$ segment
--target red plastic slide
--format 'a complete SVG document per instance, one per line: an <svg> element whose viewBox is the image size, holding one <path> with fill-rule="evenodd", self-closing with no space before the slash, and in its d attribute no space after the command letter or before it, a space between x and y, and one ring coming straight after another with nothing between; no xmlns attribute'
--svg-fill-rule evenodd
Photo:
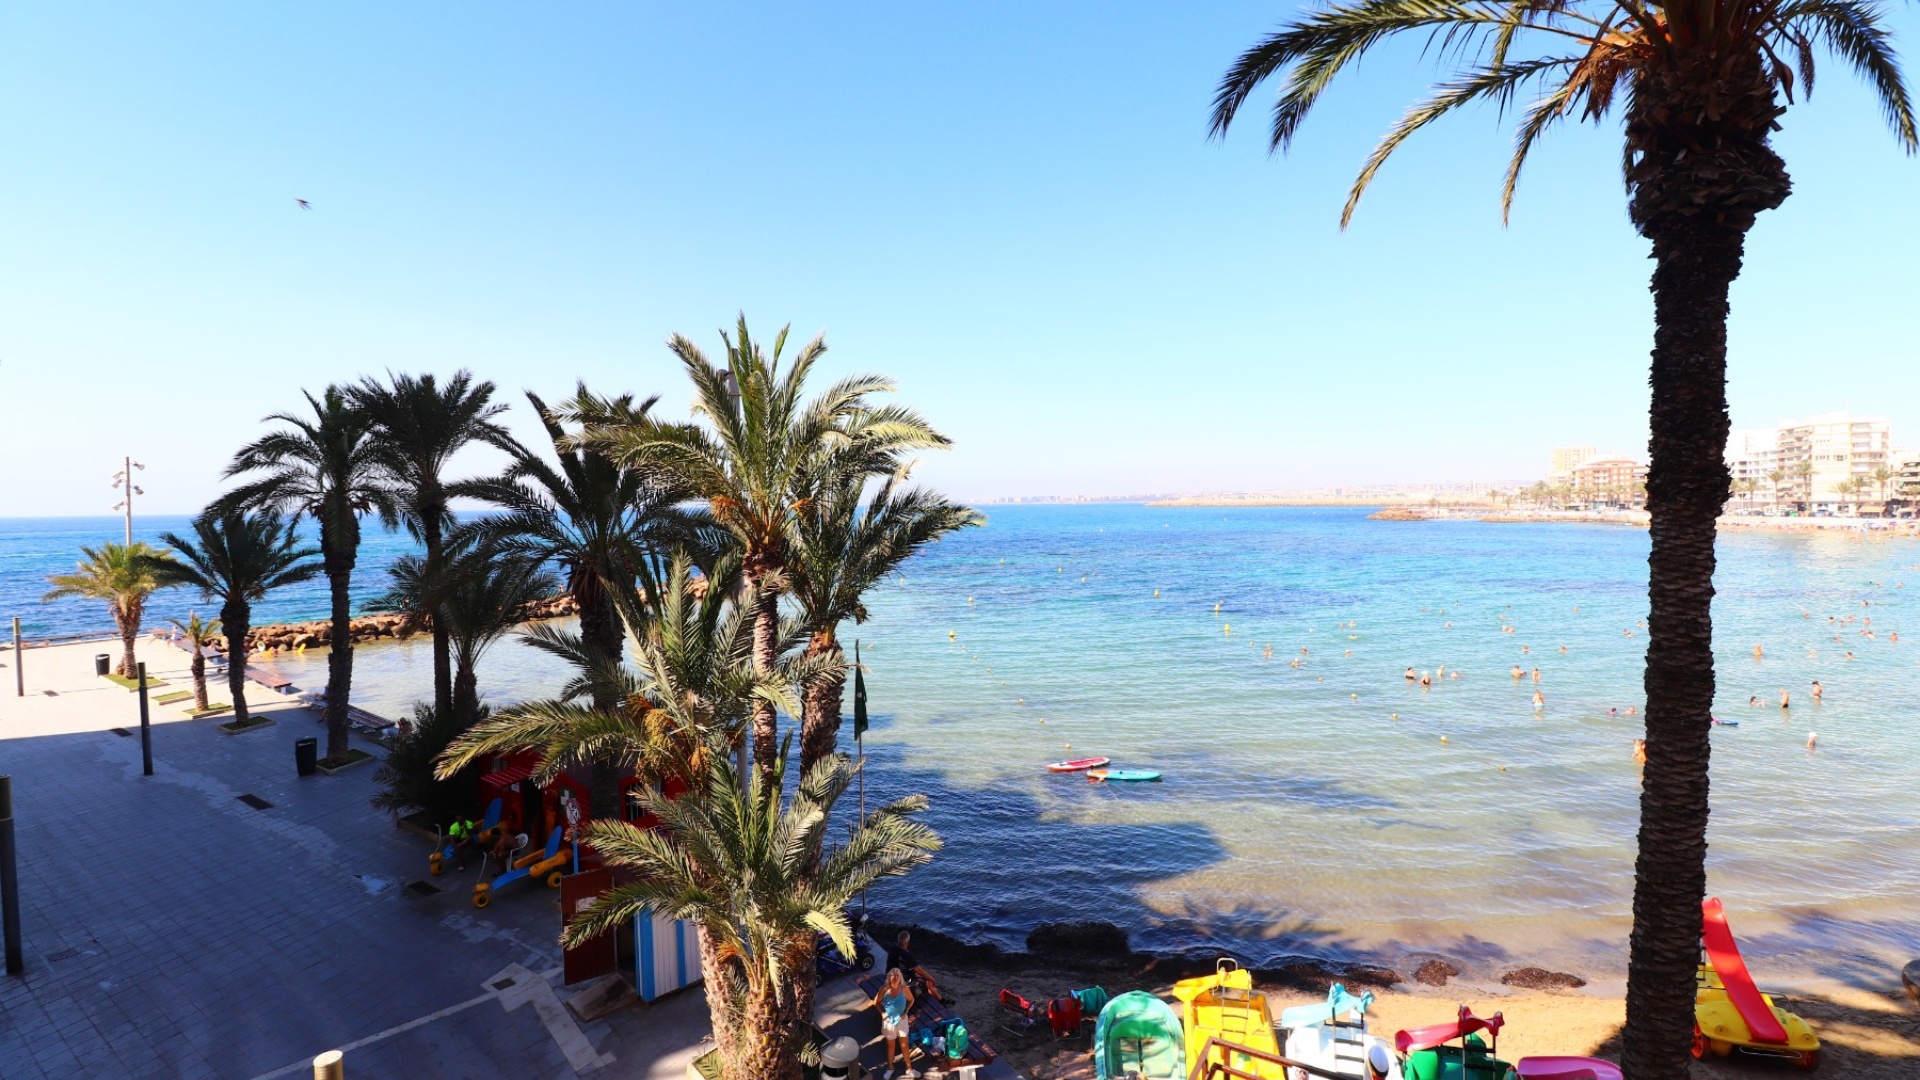
<svg viewBox="0 0 1920 1080"><path fill-rule="evenodd" d="M1722 904L1718 898L1708 897L1703 902L1703 943L1709 961L1726 989L1729 998L1755 1042L1783 1045L1788 1044L1788 1034L1767 1004L1751 979L1726 920Z"/></svg>
<svg viewBox="0 0 1920 1080"><path fill-rule="evenodd" d="M1475 1016L1467 1006L1461 1005L1457 1021L1397 1032L1394 1039L1396 1048L1403 1055L1418 1050L1434 1048L1483 1030L1497 1036L1504 1023L1503 1015L1498 1012L1486 1020Z"/></svg>

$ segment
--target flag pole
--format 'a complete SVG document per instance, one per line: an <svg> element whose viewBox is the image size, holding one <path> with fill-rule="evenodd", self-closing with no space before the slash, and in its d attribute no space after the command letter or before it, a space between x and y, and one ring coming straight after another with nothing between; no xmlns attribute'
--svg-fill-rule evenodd
<svg viewBox="0 0 1920 1080"><path fill-rule="evenodd" d="M859 825L864 825L865 816L864 776L865 771L863 735L867 725L866 692L859 656L859 642L856 638L854 705L854 731L857 747L859 802ZM866 889L861 890L861 911L863 922L866 915Z"/></svg>

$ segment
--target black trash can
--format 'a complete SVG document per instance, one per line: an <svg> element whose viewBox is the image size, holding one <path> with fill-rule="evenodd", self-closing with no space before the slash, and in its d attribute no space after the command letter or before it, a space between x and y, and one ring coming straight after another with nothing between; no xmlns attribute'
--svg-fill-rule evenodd
<svg viewBox="0 0 1920 1080"><path fill-rule="evenodd" d="M109 674L111 666L111 658L109 654L96 654L94 661L96 676L105 676Z"/></svg>
<svg viewBox="0 0 1920 1080"><path fill-rule="evenodd" d="M309 737L296 740L295 745L296 760L298 775L304 777L314 775L317 771L317 737Z"/></svg>

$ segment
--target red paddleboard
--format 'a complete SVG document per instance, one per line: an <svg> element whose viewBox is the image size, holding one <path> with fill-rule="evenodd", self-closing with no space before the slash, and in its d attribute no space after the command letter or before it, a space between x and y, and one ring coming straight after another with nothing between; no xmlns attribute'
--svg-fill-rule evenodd
<svg viewBox="0 0 1920 1080"><path fill-rule="evenodd" d="M1756 1042L1784 1045L1789 1041L1787 1033L1752 981L1727 923L1721 901L1710 897L1703 901L1703 944L1709 959L1727 992L1728 997Z"/></svg>
<svg viewBox="0 0 1920 1080"><path fill-rule="evenodd" d="M1049 771L1059 773L1077 772L1104 766L1110 763L1110 758L1102 757L1094 757L1050 763L1047 767Z"/></svg>
<svg viewBox="0 0 1920 1080"><path fill-rule="evenodd" d="M1394 1039L1396 1049L1403 1054L1437 1047L1480 1031L1487 1031L1497 1036L1504 1023L1503 1014L1496 1012L1492 1017L1483 1019L1473 1015L1467 1006L1461 1005L1457 1021L1397 1032Z"/></svg>

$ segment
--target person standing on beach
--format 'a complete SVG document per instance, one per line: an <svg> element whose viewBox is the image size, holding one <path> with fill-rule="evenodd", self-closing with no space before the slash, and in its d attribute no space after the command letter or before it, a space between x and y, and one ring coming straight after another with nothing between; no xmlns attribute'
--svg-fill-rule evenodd
<svg viewBox="0 0 1920 1080"><path fill-rule="evenodd" d="M880 992L870 1004L882 1014L882 1036L886 1043L887 1080L893 1080L903 1070L907 1077L913 1077L908 1039L908 1021L913 1005L913 996L899 968L889 968ZM900 1066L896 1070L893 1065L896 1048L900 1058Z"/></svg>

